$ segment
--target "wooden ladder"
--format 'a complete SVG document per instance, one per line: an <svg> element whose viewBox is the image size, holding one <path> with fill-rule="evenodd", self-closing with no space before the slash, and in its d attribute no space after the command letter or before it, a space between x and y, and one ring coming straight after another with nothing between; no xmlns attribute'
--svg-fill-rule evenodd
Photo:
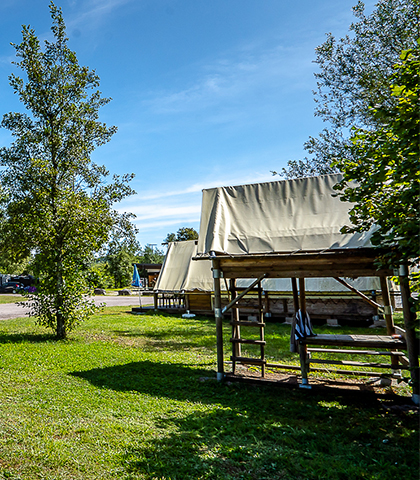
<svg viewBox="0 0 420 480"><path fill-rule="evenodd" d="M235 374L236 364L237 363L253 365L259 365L261 368L261 376L265 377L265 367L266 363L265 356L265 348L266 342L264 339L264 330L265 324L263 320L263 308L261 283L258 283L258 312L256 321L250 321L240 320L239 316L240 304L235 305L232 309L232 318L230 323L232 326L232 336L230 340L232 344L232 354L231 358L232 364L232 373ZM260 347L260 358L243 357L241 353L241 344L256 345ZM246 327L259 328L259 339L249 339L241 338L241 326ZM236 292L235 287L231 288L232 297L235 298Z"/></svg>

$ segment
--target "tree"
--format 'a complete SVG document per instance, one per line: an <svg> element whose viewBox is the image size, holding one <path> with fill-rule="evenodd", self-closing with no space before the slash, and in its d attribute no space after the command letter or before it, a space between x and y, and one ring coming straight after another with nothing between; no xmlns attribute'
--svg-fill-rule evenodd
<svg viewBox="0 0 420 480"><path fill-rule="evenodd" d="M136 263L151 264L162 264L165 256L164 252L156 248L154 248L150 245L147 246L140 250L138 258Z"/></svg>
<svg viewBox="0 0 420 480"><path fill-rule="evenodd" d="M375 225L377 229L372 238L372 244L386 248L386 253L380 258L382 263L395 268L402 263L411 264L418 263L420 256L420 103L420 42L415 49L406 50L401 53L401 63L395 66L390 93L392 100L370 107L370 114L377 119L378 128L371 130L356 128L352 129L351 143L348 148L349 154L333 163L343 174L343 179L336 187L342 200L356 203L350 211L350 218L353 225L343 230L353 232L363 232Z"/></svg>
<svg viewBox="0 0 420 480"><path fill-rule="evenodd" d="M26 74L26 80L13 74L9 78L12 88L30 113L9 113L3 116L1 126L10 130L15 140L10 147L0 149L1 181L4 195L1 244L3 248L9 248L17 259L31 252L34 256L34 273L39 279L38 291L29 300L32 314L40 324L55 330L57 338L65 338L68 332L95 311L94 303L86 298L87 289L86 272L93 253L98 251L109 241L110 233L121 220L121 216L112 208L114 204L133 192L128 183L134 175L116 176L108 182L108 170L92 162L90 157L95 148L109 141L116 129L98 121L99 108L111 101L98 91L99 77L87 67L79 65L75 54L67 45L66 29L61 10L50 2L54 42L45 41L44 52L33 29L23 25L21 44L14 46L19 61L14 64Z"/></svg>
<svg viewBox="0 0 420 480"><path fill-rule="evenodd" d="M380 0L371 15L365 15L363 2L359 2L353 9L354 15L359 20L349 25L350 34L338 40L330 33L324 43L316 49L316 61L320 71L315 74L317 81L317 90L314 94L316 104L315 115L321 117L329 126L316 137L312 137L303 145L312 157L288 162L288 167L279 173L286 178L292 178L337 172L337 166L332 164L333 160L349 154L347 147L349 143L349 128L375 128L386 122L386 118L376 116L368 106L378 104L387 106L389 111L395 105L396 99L389 95L389 88L392 81L393 68L395 64L400 62L399 55L401 51L416 47L416 41L420 36L420 9L418 0Z"/></svg>
<svg viewBox="0 0 420 480"><path fill-rule="evenodd" d="M126 287L131 281L133 269L132 265L136 260L138 251L140 246L136 238L136 234L138 230L131 222L132 214L125 214L120 217L120 222L113 228L110 241L107 247L107 252L104 259L107 263L107 269L109 274L114 280L114 286L118 288Z"/></svg>
<svg viewBox="0 0 420 480"><path fill-rule="evenodd" d="M194 240L198 239L198 233L195 229L187 227L183 227L178 230L176 234L174 233L169 233L162 244L163 245L167 245L169 242L180 241Z"/></svg>

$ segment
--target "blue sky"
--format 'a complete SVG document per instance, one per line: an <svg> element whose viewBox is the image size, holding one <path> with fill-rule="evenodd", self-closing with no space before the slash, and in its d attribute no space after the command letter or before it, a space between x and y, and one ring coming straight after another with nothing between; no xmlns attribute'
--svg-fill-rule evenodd
<svg viewBox="0 0 420 480"><path fill-rule="evenodd" d="M314 116L313 91L316 87L315 48L323 42L328 31L339 37L344 36L353 20L352 9L357 0L57 0L56 4L62 8L71 48L75 51L80 63L96 70L100 78L103 95L114 99L100 111L100 120L119 128L110 143L97 149L92 159L107 166L111 174L136 173L132 186L138 193L118 205L118 209L136 214L140 245L155 244L159 247L167 234L185 226L199 228L201 189L225 185L234 185L273 180L271 170L280 170L290 160L304 157L303 144L311 134L315 136L323 127L322 121ZM23 109L8 83L8 76L13 70L14 49L9 44L21 42L21 24L31 25L42 40L51 38L48 0L2 0L0 8L0 114ZM0 145L9 145L10 137L6 130L0 130ZM373 1L365 1L369 12L373 5Z"/></svg>

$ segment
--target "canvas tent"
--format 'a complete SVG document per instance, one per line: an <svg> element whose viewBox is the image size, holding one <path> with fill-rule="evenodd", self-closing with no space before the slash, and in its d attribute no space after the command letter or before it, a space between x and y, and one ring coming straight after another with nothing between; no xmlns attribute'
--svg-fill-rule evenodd
<svg viewBox="0 0 420 480"><path fill-rule="evenodd" d="M156 305L158 309L165 309L188 310L194 313L208 314L212 312L213 281L210 261L204 262L199 262L192 260L197 254L197 240L169 243L167 252L162 269L154 289L156 297ZM312 302L312 314L322 309L323 318L336 318L343 320L354 317L355 313L371 319L378 312L373 307L360 300L345 287L333 279L327 278L313 278L308 280L306 287L309 297L307 302ZM291 300L291 283L289 278L268 278L261 281L265 297L270 306L267 312L274 318L284 318L289 317L292 311ZM374 277L354 279L348 279L349 283L358 290L368 293L380 289L380 284ZM247 279L239 279L236 286L240 289L248 287L253 280ZM329 300L323 300L327 293L335 296L332 304L324 305ZM222 303L228 304L225 284L222 283L223 296ZM255 305L255 295L249 298L249 306ZM351 312L346 317L346 308ZM323 308L318 305L324 303Z"/></svg>
<svg viewBox="0 0 420 480"><path fill-rule="evenodd" d="M211 293L213 289L213 282L211 272L211 262L193 262L192 259L197 253L197 240L190 240L179 242L169 242L168 248L161 271L154 289L155 297L155 307L157 308L190 310L196 313L210 313L212 310L211 299Z"/></svg>
<svg viewBox="0 0 420 480"><path fill-rule="evenodd" d="M341 179L341 174L324 175L324 176L248 185L211 188L203 191L199 238L196 258L212 262L214 282L214 310L216 321L218 360L218 379L223 378L222 312L220 298L220 278L229 279L234 287L236 279L257 278L256 284L265 278L292 278L295 303L305 312L305 278L324 277L379 277L384 295L383 303L389 336L394 332L386 278L394 273L390 269L384 268L378 270L375 263L377 252L372 246L370 240L373 230L363 233L340 233L341 227L350 224L348 213L352 205L339 200L333 188ZM232 340L233 344L242 342L233 335ZM232 357L234 361L239 357L233 353ZM233 307L238 299L234 298ZM299 292L296 286L299 281ZM394 348L399 346L394 342Z"/></svg>

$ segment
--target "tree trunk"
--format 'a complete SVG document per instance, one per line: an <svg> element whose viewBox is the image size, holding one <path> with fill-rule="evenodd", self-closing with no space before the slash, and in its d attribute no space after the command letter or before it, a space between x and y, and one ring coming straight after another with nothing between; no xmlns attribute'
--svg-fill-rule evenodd
<svg viewBox="0 0 420 480"><path fill-rule="evenodd" d="M64 302L63 293L64 280L63 277L63 267L61 258L59 258L57 262L57 289L55 297L56 326L56 339L66 339L66 322L65 315L63 315L63 306Z"/></svg>

